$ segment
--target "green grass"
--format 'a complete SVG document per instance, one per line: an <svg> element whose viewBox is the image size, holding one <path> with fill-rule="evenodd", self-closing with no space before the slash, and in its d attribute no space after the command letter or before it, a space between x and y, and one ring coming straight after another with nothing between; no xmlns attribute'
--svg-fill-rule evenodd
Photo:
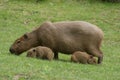
<svg viewBox="0 0 120 80"><path fill-rule="evenodd" d="M0 80L120 80L120 49L120 3L103 3L98 1L90 0L84 0L76 2L75 0L74 1L70 0L50 0L52 1L47 0L37 3L33 0L0 0ZM26 53L23 54L19 56L17 56L10 54L9 49L9 48L14 41L16 39L20 36L27 32L31 31L33 28L37 27L42 23L45 21L50 21L54 22L59 21L66 21L69 20L82 20L90 22L97 25L103 30L104 34L104 39L102 47L102 51L104 52L104 60L102 64L100 65L89 65L77 64L69 62L70 58L70 55L66 55L62 54L59 55L60 59L61 60L55 61L50 61L52 62L36 59L30 58L26 58Z"/></svg>

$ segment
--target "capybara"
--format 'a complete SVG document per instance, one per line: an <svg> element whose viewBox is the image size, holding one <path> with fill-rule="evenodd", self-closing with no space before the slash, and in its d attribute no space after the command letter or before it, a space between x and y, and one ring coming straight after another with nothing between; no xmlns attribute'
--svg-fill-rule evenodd
<svg viewBox="0 0 120 80"><path fill-rule="evenodd" d="M49 48L48 47L38 46L39 47L31 48L32 49L28 50L27 55L27 57L34 57L42 59L52 60L54 58L54 54L52 50Z"/></svg>
<svg viewBox="0 0 120 80"><path fill-rule="evenodd" d="M97 63L95 58L91 55L90 55L85 52L77 51L73 53L71 57L71 61L73 62L85 64L96 64Z"/></svg>
<svg viewBox="0 0 120 80"><path fill-rule="evenodd" d="M58 52L60 52L66 54L71 54L76 51L78 51L87 52L87 53L92 55L98 57L98 63L101 63L103 59L103 55L101 50L100 49L101 43L103 39L103 34L102 30L97 27L97 26L87 22L83 21L69 21L57 22L53 23L48 21L42 24L36 29L30 32L25 34L19 38L14 42L10 48L10 52L13 53L17 55L19 55L23 52L30 49L30 48L38 46L45 46L51 48L54 53L54 58L57 59L58 59Z"/></svg>

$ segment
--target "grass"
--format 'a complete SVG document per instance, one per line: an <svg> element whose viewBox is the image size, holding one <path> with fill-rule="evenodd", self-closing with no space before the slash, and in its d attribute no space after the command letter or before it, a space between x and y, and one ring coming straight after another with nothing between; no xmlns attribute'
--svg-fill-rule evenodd
<svg viewBox="0 0 120 80"><path fill-rule="evenodd" d="M47 0L37 3L33 0L0 0L0 80L120 80L120 75L119 77L120 71L120 48L119 50L120 44L120 3L103 3L98 1L90 0L78 1L78 2L74 0L53 0L49 1ZM25 33L30 31L34 28L38 26L45 21L50 21L54 22L59 21L65 21L67 20L82 20L90 22L97 25L103 30L104 34L104 39L102 47L102 51L104 52L104 60L102 64L100 65L89 65L77 64L69 62L70 59L70 55L59 54L60 60L56 61L50 61L52 62L47 61L30 58L25 58L26 52L23 54L19 56L17 56L10 54L9 49L10 45L14 42L14 40Z"/></svg>

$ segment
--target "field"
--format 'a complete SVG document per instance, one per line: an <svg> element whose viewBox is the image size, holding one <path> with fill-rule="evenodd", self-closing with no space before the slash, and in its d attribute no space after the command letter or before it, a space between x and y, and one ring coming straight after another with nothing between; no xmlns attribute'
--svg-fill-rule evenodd
<svg viewBox="0 0 120 80"><path fill-rule="evenodd" d="M33 0L0 0L0 80L120 80L120 27L120 3L111 3L103 2L92 0L78 0L80 1L72 0L44 0L37 3ZM26 56L26 52L19 56L14 55L10 54L9 49L12 43L20 36L27 32L28 32L32 31L35 27L39 27L39 25L45 21L50 21L54 22L61 21L74 21L76 20L80 20L87 21L94 24L98 26L103 30L104 34L104 38L103 43L101 48L104 54L104 59L102 64L98 65L87 65L72 63L70 61L70 55L67 55L59 53L59 58L61 58L57 61L51 61L41 60L33 58L27 58Z"/></svg>

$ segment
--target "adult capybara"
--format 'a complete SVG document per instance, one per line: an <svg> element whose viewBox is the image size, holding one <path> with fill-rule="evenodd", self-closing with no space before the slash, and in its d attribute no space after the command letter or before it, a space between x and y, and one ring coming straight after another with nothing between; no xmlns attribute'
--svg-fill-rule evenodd
<svg viewBox="0 0 120 80"><path fill-rule="evenodd" d="M78 51L87 52L87 53L92 55L98 57L98 63L101 63L103 58L103 55L101 50L100 49L101 43L103 39L103 33L101 29L100 29L96 26L90 23L83 21L66 21L62 22L56 22L54 23L50 22L46 22L41 25L41 26L29 33L27 33L22 36L15 41L10 48L10 52L15 54L18 55L27 50L28 50L33 47L40 46L45 46L51 48L54 53L55 56L53 57L56 59L58 59L58 52L60 52L66 54L71 54L76 51Z"/></svg>
<svg viewBox="0 0 120 80"><path fill-rule="evenodd" d="M34 48L33 48L29 50L28 49L27 56L28 57L34 57L42 59L46 59L51 60L54 58L54 54L52 50L50 48L46 47L39 46Z"/></svg>
<svg viewBox="0 0 120 80"><path fill-rule="evenodd" d="M77 51L73 53L71 57L71 61L73 62L85 64L96 64L96 60L93 56L86 53L86 52Z"/></svg>

